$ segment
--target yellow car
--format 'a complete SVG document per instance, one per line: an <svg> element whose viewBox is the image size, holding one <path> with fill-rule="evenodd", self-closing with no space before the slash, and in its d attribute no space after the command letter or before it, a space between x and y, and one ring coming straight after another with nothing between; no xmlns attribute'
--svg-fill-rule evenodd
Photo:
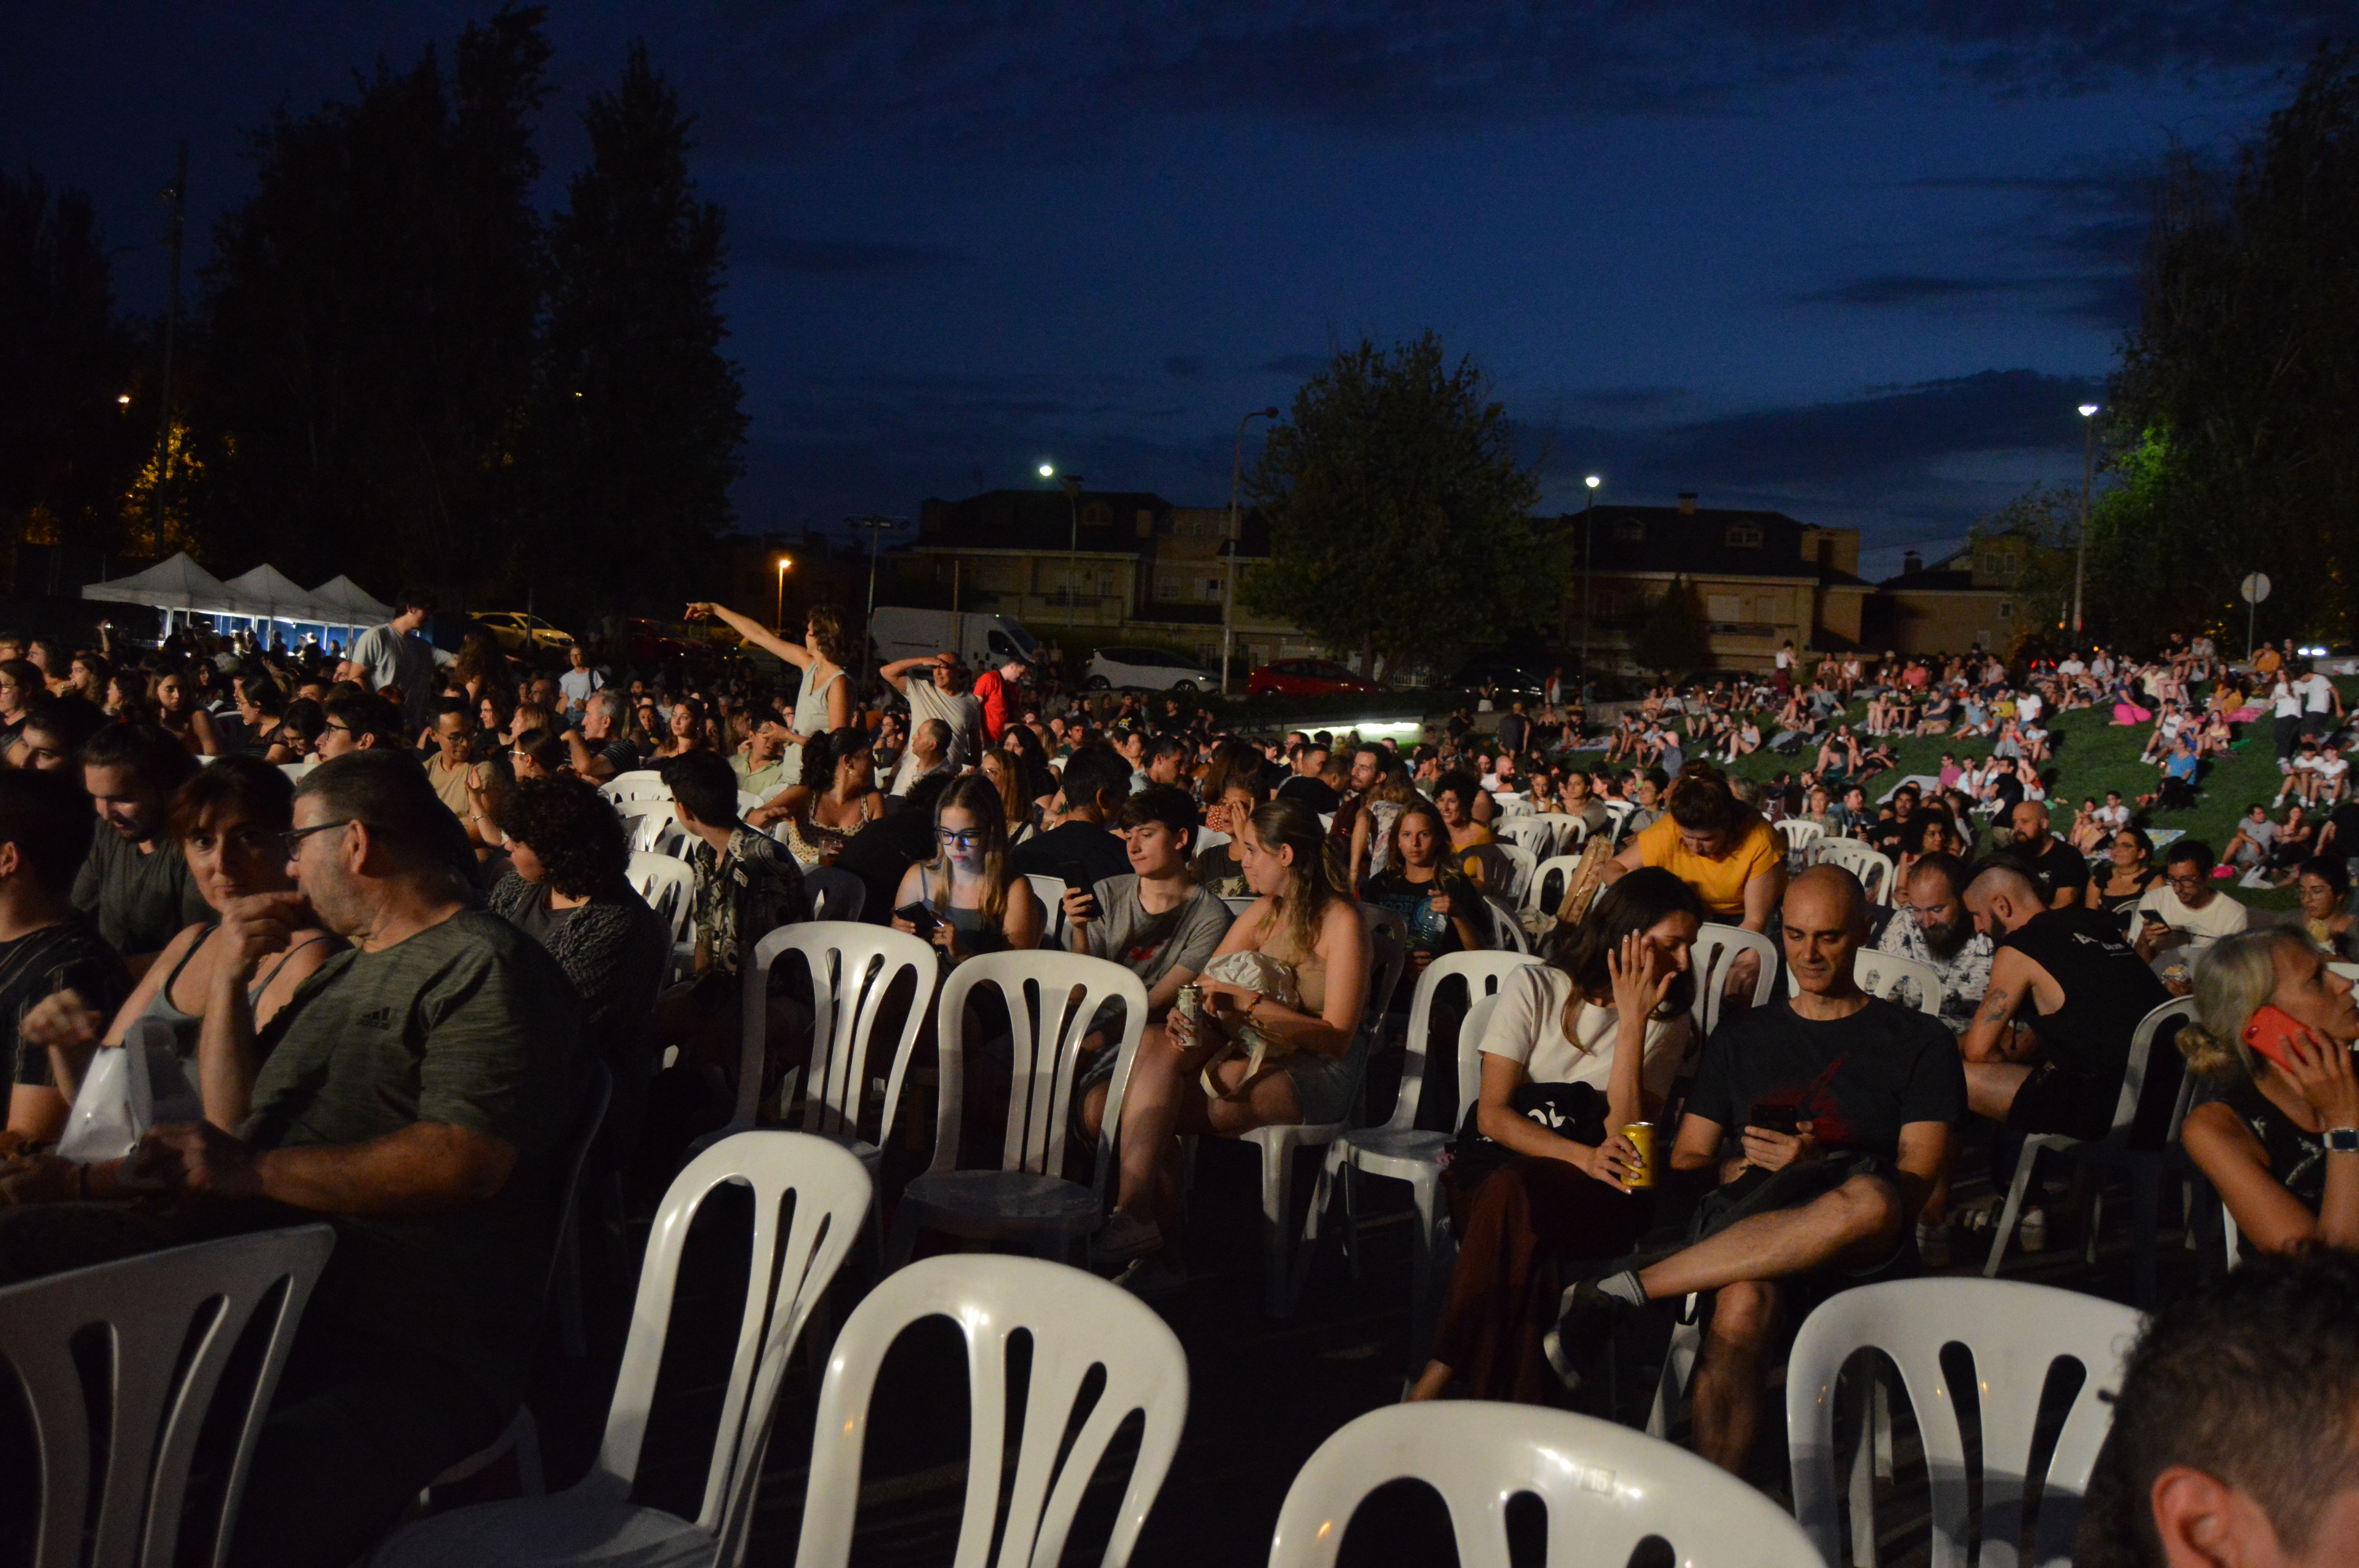
<svg viewBox="0 0 2359 1568"><path fill-rule="evenodd" d="M562 649L577 641L572 635L528 613L510 611L473 611L471 617L493 633L504 650L513 653L533 648Z"/></svg>

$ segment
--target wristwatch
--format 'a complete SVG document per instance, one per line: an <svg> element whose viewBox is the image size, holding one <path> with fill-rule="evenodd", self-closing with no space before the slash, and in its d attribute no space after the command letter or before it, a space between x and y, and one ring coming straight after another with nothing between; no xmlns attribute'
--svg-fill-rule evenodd
<svg viewBox="0 0 2359 1568"><path fill-rule="evenodd" d="M2326 1152L2347 1154L2359 1153L2359 1128L2342 1127L2326 1129L2321 1137Z"/></svg>

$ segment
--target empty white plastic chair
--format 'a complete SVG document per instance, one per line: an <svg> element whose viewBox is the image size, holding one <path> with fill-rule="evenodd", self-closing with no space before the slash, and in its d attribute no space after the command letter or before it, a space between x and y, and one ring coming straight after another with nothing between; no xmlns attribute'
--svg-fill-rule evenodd
<svg viewBox="0 0 2359 1568"><path fill-rule="evenodd" d="M929 1227L974 1241L1021 1239L1043 1250L1060 1251L1100 1225L1124 1092L1147 1019L1147 989L1137 976L1124 967L1086 956L1044 950L1016 950L971 957L949 972L936 1008L939 1073L937 1141L932 1165L905 1186L895 1217L888 1259L895 1267L910 1257L919 1230ZM998 1169L958 1169L963 1112L965 1005L972 990L985 983L1000 990L1013 1033L1010 1096ZM1123 1033L1104 1048L1119 1052L1105 1101L1092 1185L1067 1181L1061 1174L1081 1044L1102 1004L1122 1002Z"/></svg>
<svg viewBox="0 0 2359 1568"><path fill-rule="evenodd" d="M1751 1004L1756 1008L1766 1004L1775 992L1778 958L1777 948L1765 935L1716 922L1701 923L1690 958L1696 987L1693 1012L1698 1047L1716 1026L1722 1010L1723 995L1731 966L1741 952L1752 952L1758 960L1758 970Z"/></svg>
<svg viewBox="0 0 2359 1568"><path fill-rule="evenodd" d="M1484 892L1512 905L1522 898L1538 868L1539 858L1531 849L1514 840L1503 838L1477 848L1473 853L1484 865L1485 876Z"/></svg>
<svg viewBox="0 0 2359 1568"><path fill-rule="evenodd" d="M1423 1480L1439 1492L1451 1519L1459 1562L1470 1568L1506 1568L1510 1561L1506 1525L1508 1502L1521 1494L1534 1494L1546 1510L1546 1563L1552 1568L1625 1563L1647 1537L1663 1538L1681 1568L1822 1568L1810 1540L1774 1502L1746 1484L1692 1454L1607 1421L1544 1408L1492 1401L1448 1400L1388 1406L1357 1418L1326 1440L1299 1471L1282 1507L1268 1561L1270 1568L1332 1568L1359 1501L1377 1487L1404 1477Z"/></svg>
<svg viewBox="0 0 2359 1568"><path fill-rule="evenodd" d="M1421 1363L1430 1337L1430 1316L1450 1257L1448 1211L1440 1200L1443 1157L1453 1133L1417 1127L1426 1076L1444 1072L1461 1091L1459 1118L1473 1102L1464 1065L1471 1060L1495 1004L1493 999L1509 975L1538 961L1518 954L1461 952L1437 957L1417 981L1408 1022L1401 1084L1392 1114L1382 1127L1348 1130L1331 1144L1305 1222L1300 1269L1306 1271L1315 1257L1318 1234L1339 1170L1343 1175L1346 1211L1345 1242L1356 1274L1356 1177L1364 1174L1398 1179L1409 1184L1416 1216L1410 1340L1412 1365ZM1453 979L1465 982L1470 1005L1453 1041L1442 1043L1444 1056L1436 1061L1430 1037L1432 1000L1441 986ZM1479 1065L1471 1079L1479 1086Z"/></svg>
<svg viewBox="0 0 2359 1568"><path fill-rule="evenodd" d="M1540 861L1536 867L1525 892L1522 906L1526 912L1554 914L1560 905L1580 866L1582 857L1576 854L1560 854ZM1551 888L1550 877L1558 879Z"/></svg>
<svg viewBox="0 0 2359 1568"><path fill-rule="evenodd" d="M729 1131L754 1127L766 1056L769 989L774 968L785 954L800 954L810 976L813 1017L802 1131L832 1139L851 1150L873 1173L892 1131L910 1056L931 1006L940 969L935 948L916 936L891 928L842 921L814 921L781 926L762 937L743 968L741 1054L735 1110ZM899 1037L890 1047L877 1140L867 1143L857 1135L867 1092L879 1075L874 1056L879 1016L889 993L904 974L911 975L911 1000Z"/></svg>
<svg viewBox="0 0 2359 1568"><path fill-rule="evenodd" d="M814 920L860 922L864 913L867 884L853 872L830 866L805 868L802 880L812 904Z"/></svg>
<svg viewBox="0 0 2359 1568"><path fill-rule="evenodd" d="M1787 1420L1796 1516L1828 1563L1838 1563L1842 1487L1835 1473L1836 1382L1847 1360L1870 1347L1890 1357L1918 1419L1931 1489L1931 1562L1935 1568L1963 1568L1971 1529L1983 1541L1983 1563L2016 1563L2037 1416L2056 1360L2077 1359L2083 1377L2042 1476L2032 1565L2069 1563L2091 1468L2110 1423L2109 1396L2119 1390L2122 1360L2141 1321L2136 1311L2093 1296L2016 1281L1939 1278L1887 1281L1842 1292L1820 1306L1800 1327L1787 1367ZM1943 1347L1953 1343L1968 1350L1980 1430L1980 1515L1970 1520L1965 1442L1960 1424L1960 1398L1940 1363ZM1854 1541L1874 1541L1871 1476L1867 1464L1854 1463L1848 1486Z"/></svg>
<svg viewBox="0 0 2359 1568"><path fill-rule="evenodd" d="M2132 1150L2130 1137L2145 1091L2155 1044L2159 1037L2168 1050L2179 1029L2194 1017L2192 998L2175 998L2149 1011L2135 1029L2111 1128L2104 1140L2088 1144L2061 1133L2034 1133L2025 1138L1984 1271L1984 1278L1996 1277L2014 1230L2039 1153L2070 1152L2132 1171L2135 1191L2134 1220L2137 1227L2136 1293L2141 1303L2152 1303L2155 1289L2156 1243L2153 1232L2164 1152ZM2090 1245L2093 1250L2102 1207L2092 1207Z"/></svg>
<svg viewBox="0 0 2359 1568"><path fill-rule="evenodd" d="M1821 823L1790 817L1775 824L1783 838L1788 855L1808 857L1812 849L1824 837L1824 828Z"/></svg>
<svg viewBox="0 0 2359 1568"><path fill-rule="evenodd" d="M1861 947L1854 957L1854 980L1869 995L1938 1017L1946 993L1938 970L1923 961ZM1799 994L1799 979L1788 970L1787 989L1789 996ZM1905 912L1894 918L1909 918Z"/></svg>
<svg viewBox="0 0 2359 1568"><path fill-rule="evenodd" d="M663 802L634 802L621 807L628 835L628 846L631 853L652 853L684 859L692 841L679 826L670 804Z"/></svg>
<svg viewBox="0 0 2359 1568"><path fill-rule="evenodd" d="M669 804L672 796L658 770L644 769L618 773L599 788L603 797L618 806L636 802L658 802Z"/></svg>
<svg viewBox="0 0 2359 1568"><path fill-rule="evenodd" d="M675 945L688 940L694 924L694 875L687 862L669 856L644 851L633 851L626 866L626 880L660 918L668 923Z"/></svg>
<svg viewBox="0 0 2359 1568"><path fill-rule="evenodd" d="M1254 1146L1259 1154L1265 1250L1265 1306L1270 1317L1284 1317L1292 1312L1297 1284L1290 1261L1294 1151L1300 1148L1324 1148L1347 1129L1348 1121L1259 1126L1245 1133L1243 1141ZM1376 934L1369 938L1369 977L1361 1016L1351 1048L1350 1069L1353 1091L1347 1104L1355 1102L1367 1058L1381 1030L1386 1001L1396 989L1407 961L1405 949L1387 936Z"/></svg>
<svg viewBox="0 0 2359 1568"><path fill-rule="evenodd" d="M1201 854L1209 849L1231 843L1233 836L1200 826L1196 832L1191 849L1191 855Z"/></svg>
<svg viewBox="0 0 2359 1568"><path fill-rule="evenodd" d="M882 1281L852 1314L832 1349L820 1393L797 1568L840 1568L849 1561L870 1407L879 1367L904 1329L926 1317L946 1317L960 1327L967 1348L970 1438L960 1537L953 1561L962 1568L1046 1568L1062 1561L1074 1515L1113 1436L1135 1412L1142 1418L1137 1450L1101 1563L1116 1568L1126 1563L1172 1459L1184 1422L1188 1394L1186 1355L1173 1332L1138 1298L1093 1275L1038 1259L968 1254L922 1260ZM1021 1331L1032 1341L1013 1477L1006 1474L1009 1339ZM1067 1447L1066 1437L1084 1381L1102 1370L1104 1383Z"/></svg>
<svg viewBox="0 0 2359 1568"><path fill-rule="evenodd" d="M1819 841L1817 863L1836 865L1852 872L1867 891L1872 903L1888 906L1895 901L1894 863L1889 856L1859 839L1844 838L1823 838Z"/></svg>
<svg viewBox="0 0 2359 1568"><path fill-rule="evenodd" d="M174 1563L188 1478L201 1428L218 1397L237 1411L227 1491L207 1555L217 1562L229 1544L255 1444L305 1304L334 1243L331 1227L315 1225L200 1243L58 1274L0 1290L0 1357L21 1381L39 1449L38 1511L30 1539L36 1568L122 1568ZM267 1322L261 1363L230 1386L222 1383L241 1336L265 1302L284 1285ZM112 1357L106 1376L86 1384L72 1343L93 1326L103 1331Z"/></svg>
<svg viewBox="0 0 2359 1568"><path fill-rule="evenodd" d="M766 797L760 794L742 789L737 790L737 809L741 816L766 803Z"/></svg>
<svg viewBox="0 0 2359 1568"><path fill-rule="evenodd" d="M601 1449L584 1479L564 1493L485 1504L431 1517L394 1534L371 1558L374 1568L459 1568L462 1565L661 1564L666 1568L734 1568L743 1558L763 1456L788 1354L861 1228L873 1184L858 1160L832 1142L789 1132L761 1130L734 1134L701 1152L672 1182L653 1227ZM747 1287L699 1514L692 1521L630 1501L669 1321L681 1252L696 1214L712 1191L730 1183L752 1188L753 1241Z"/></svg>

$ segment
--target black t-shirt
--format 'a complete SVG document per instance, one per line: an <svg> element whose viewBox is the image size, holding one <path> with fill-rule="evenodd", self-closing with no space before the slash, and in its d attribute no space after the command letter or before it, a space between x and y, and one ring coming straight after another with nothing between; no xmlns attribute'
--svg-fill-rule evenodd
<svg viewBox="0 0 2359 1568"><path fill-rule="evenodd" d="M2085 856L2062 840L2049 835L2044 851L2035 857L2020 849L2015 851L2037 881L2043 899L2052 903L2056 893L2068 889L2072 892L2076 906L2084 893L2090 879L2089 864Z"/></svg>
<svg viewBox="0 0 2359 1568"><path fill-rule="evenodd" d="M1055 876L1064 881L1068 887L1087 890L1101 881L1132 872L1125 843L1106 827L1088 822L1069 821L1016 847L1009 855L1009 869L1017 874Z"/></svg>
<svg viewBox="0 0 2359 1568"><path fill-rule="evenodd" d="M101 937L92 920L77 914L0 945L0 1047L6 1051L14 1083L33 1086L54 1085L48 1048L23 1044L18 1034L19 1022L32 1007L57 991L72 989L102 1017L111 1021L134 985L122 958Z"/></svg>
<svg viewBox="0 0 2359 1568"><path fill-rule="evenodd" d="M1864 839L1873 847L1888 854L1899 854L1908 825L1895 817L1883 817L1863 829Z"/></svg>
<svg viewBox="0 0 2359 1568"><path fill-rule="evenodd" d="M1306 775L1298 775L1286 781L1276 792L1278 797L1298 801L1314 812L1322 815L1337 811L1341 803L1341 795L1321 779Z"/></svg>
<svg viewBox="0 0 2359 1568"><path fill-rule="evenodd" d="M2117 1092L2125 1070L2131 1038L2142 1018L2169 999L2166 987L2124 938L2118 917L2077 907L2043 912L1999 941L2000 948L2015 948L2044 968L2064 992L2064 1004L2055 1011L2033 1016L2018 1013L2018 1022L2028 1023L2038 1041L2041 1058L2090 1080L2106 1092Z"/></svg>
<svg viewBox="0 0 2359 1568"><path fill-rule="evenodd" d="M1720 1126L1733 1146L1756 1106L1793 1107L1821 1144L1869 1151L1889 1160L1896 1158L1901 1128L1913 1122L1961 1123L1968 1112L1962 1066L1953 1034L1936 1018L1872 997L1857 1013L1830 1022L1804 1020L1784 998L1723 1022L1707 1043L1687 1111Z"/></svg>
<svg viewBox="0 0 2359 1568"><path fill-rule="evenodd" d="M834 859L834 868L858 875L866 888L862 917L867 924L888 925L901 882L910 866L933 858L936 842L932 812L911 809L890 810L853 835Z"/></svg>

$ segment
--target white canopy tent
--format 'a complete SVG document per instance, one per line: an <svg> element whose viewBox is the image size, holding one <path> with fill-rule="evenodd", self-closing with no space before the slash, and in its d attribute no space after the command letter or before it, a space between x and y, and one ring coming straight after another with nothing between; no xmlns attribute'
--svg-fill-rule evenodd
<svg viewBox="0 0 2359 1568"><path fill-rule="evenodd" d="M149 606L165 611L167 633L174 612L233 617L265 623L259 630L266 641L269 624L278 622L351 632L391 620L395 612L342 575L314 589L309 591L266 563L225 582L212 577L183 552L130 577L82 587L84 600Z"/></svg>
<svg viewBox="0 0 2359 1568"><path fill-rule="evenodd" d="M81 593L83 600L146 605L168 611L215 612L229 611L234 596L227 586L200 567L185 551L130 577L84 586Z"/></svg>
<svg viewBox="0 0 2359 1568"><path fill-rule="evenodd" d="M305 589L268 564L264 564L223 583L247 615L255 619L326 624L335 620Z"/></svg>
<svg viewBox="0 0 2359 1568"><path fill-rule="evenodd" d="M363 590L347 577L341 575L311 590L310 598L323 610L334 612L332 624L353 627L379 624L392 620L396 613L394 608L378 600Z"/></svg>

